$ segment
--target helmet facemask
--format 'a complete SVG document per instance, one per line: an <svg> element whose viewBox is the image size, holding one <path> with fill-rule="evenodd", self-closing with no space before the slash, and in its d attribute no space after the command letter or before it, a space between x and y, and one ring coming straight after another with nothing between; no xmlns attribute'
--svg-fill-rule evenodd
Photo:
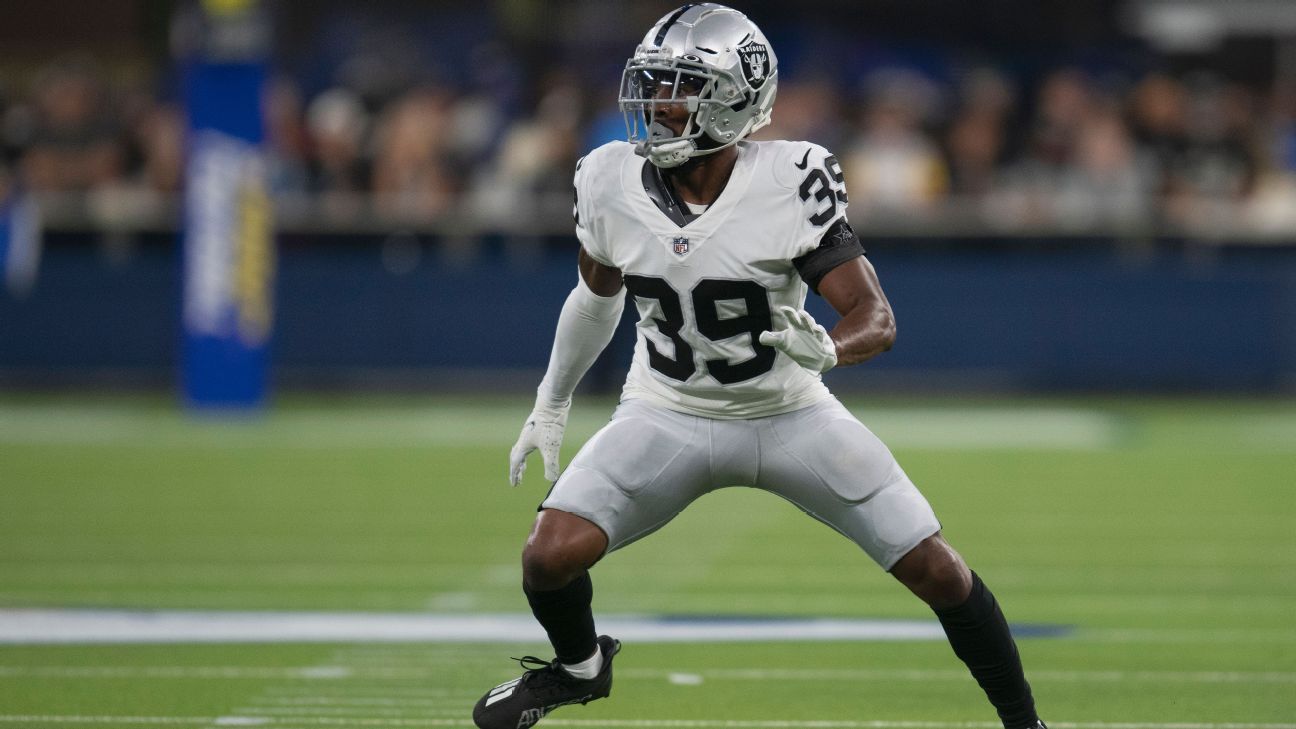
<svg viewBox="0 0 1296 729"><path fill-rule="evenodd" d="M672 57L666 49L641 49L626 63L618 102L625 119L629 141L636 145L636 151L659 167L675 167L694 157L713 153L733 144L768 121L768 114L743 119L739 113L753 101L739 91L741 85L729 72L709 66L696 57ZM667 105L686 104L688 115L683 128L678 135L659 119L660 110Z"/></svg>

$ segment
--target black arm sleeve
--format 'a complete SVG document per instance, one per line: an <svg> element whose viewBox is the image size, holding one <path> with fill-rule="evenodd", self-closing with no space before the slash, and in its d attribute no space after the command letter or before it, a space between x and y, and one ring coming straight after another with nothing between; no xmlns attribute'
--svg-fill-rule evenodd
<svg viewBox="0 0 1296 729"><path fill-rule="evenodd" d="M817 295L819 284L824 276L838 266L865 254L862 242L843 216L829 227L821 239L818 247L811 251L792 260L802 278Z"/></svg>

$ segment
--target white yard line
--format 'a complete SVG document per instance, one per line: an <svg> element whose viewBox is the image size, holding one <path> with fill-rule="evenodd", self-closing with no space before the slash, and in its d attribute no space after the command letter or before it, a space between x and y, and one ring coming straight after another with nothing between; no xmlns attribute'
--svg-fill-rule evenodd
<svg viewBox="0 0 1296 729"><path fill-rule="evenodd" d="M272 612L156 610L0 609L0 644L193 643L229 642L254 643L333 642L405 643L428 642L449 645L469 643L546 643L546 636L530 614L446 614L398 612ZM654 616L608 615L600 617L600 629L625 641L641 643L691 643L821 641L945 641L944 632L935 620L812 618L666 618ZM1025 638L1062 636L1094 643L1178 643L1189 644L1238 643L1296 644L1296 630L1274 628L1179 629L1175 628L1091 628L1072 631L1064 626L1014 625L1014 631Z"/></svg>
<svg viewBox="0 0 1296 729"><path fill-rule="evenodd" d="M514 614L480 615L449 615L395 613L77 610L55 609L0 609L0 644L175 643L232 642L278 643L291 642L388 642L433 641L447 643L482 642L545 643L545 633L530 615ZM717 619L687 620L626 616L609 616L601 620L599 628L624 640L639 642L819 641L836 640L893 641L946 640L940 625L935 620L758 619Z"/></svg>
<svg viewBox="0 0 1296 729"><path fill-rule="evenodd" d="M27 715L0 715L0 723L35 724L59 723L72 724L160 725L208 724L216 726L271 726L279 728L290 726L437 727L473 726L470 719L396 719L353 717L295 717L280 719L261 716L191 717L72 715ZM608 719L586 720L547 718L545 726L592 727L612 727L626 729L999 729L1000 723L988 722L889 721L775 720L626 720ZM1052 722L1055 729L1296 729L1296 723L1198 722L1080 722Z"/></svg>

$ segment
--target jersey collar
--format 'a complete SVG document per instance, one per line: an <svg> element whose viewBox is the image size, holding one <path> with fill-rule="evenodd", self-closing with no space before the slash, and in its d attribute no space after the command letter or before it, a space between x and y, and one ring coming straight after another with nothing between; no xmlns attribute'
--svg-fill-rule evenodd
<svg viewBox="0 0 1296 729"><path fill-rule="evenodd" d="M737 146L739 154L734 169L719 196L703 214L693 215L676 195L673 189L660 170L646 159L642 159L636 187L661 215L657 220L667 219L679 229L692 228L699 226L711 227L712 223L717 224L725 218L748 186L757 149L754 145L739 142Z"/></svg>

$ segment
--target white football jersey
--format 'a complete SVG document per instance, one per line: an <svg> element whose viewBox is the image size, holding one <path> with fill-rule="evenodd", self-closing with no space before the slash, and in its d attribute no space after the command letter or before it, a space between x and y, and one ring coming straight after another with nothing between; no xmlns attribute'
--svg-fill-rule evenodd
<svg viewBox="0 0 1296 729"><path fill-rule="evenodd" d="M587 253L602 264L619 269L640 314L634 355L622 399L642 398L675 410L713 418L752 418L791 411L830 397L818 374L802 367L780 351L758 343L759 333L773 328L770 314L781 306L803 308L808 286L803 274L815 285L826 269L863 253L845 218L847 198L843 176L835 158L825 148L806 142L740 142L736 165L720 197L698 217L670 215L652 199L661 190L647 183L656 172L627 142L607 143L580 160L575 179L577 236Z"/></svg>

